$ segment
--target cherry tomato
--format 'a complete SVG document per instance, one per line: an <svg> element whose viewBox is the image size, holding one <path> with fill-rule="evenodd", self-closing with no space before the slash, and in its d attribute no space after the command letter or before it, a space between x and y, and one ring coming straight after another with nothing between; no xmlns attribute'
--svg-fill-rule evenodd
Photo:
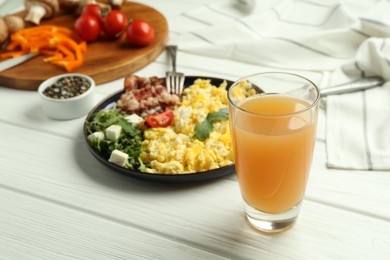
<svg viewBox="0 0 390 260"><path fill-rule="evenodd" d="M172 124L174 116L172 111L167 111L160 114L153 116L147 116L145 119L146 122L150 127L155 128L162 127L166 127Z"/></svg>
<svg viewBox="0 0 390 260"><path fill-rule="evenodd" d="M86 14L88 14L94 16L99 19L103 16L99 5L97 4L86 4L82 10L81 15Z"/></svg>
<svg viewBox="0 0 390 260"><path fill-rule="evenodd" d="M113 38L118 37L121 33L125 31L128 23L127 17L124 14L124 13L118 10L111 10L105 18L104 23L104 31L107 36Z"/></svg>
<svg viewBox="0 0 390 260"><path fill-rule="evenodd" d="M137 46L145 46L151 42L154 38L154 31L151 25L146 22L142 20L138 20L136 19L128 26L127 31L127 38L130 43Z"/></svg>
<svg viewBox="0 0 390 260"><path fill-rule="evenodd" d="M92 41L96 40L99 36L101 32L101 30L99 22L97 18L91 15L85 14L79 17L76 21L74 27L75 27L75 31L82 40L88 41Z"/></svg>
<svg viewBox="0 0 390 260"><path fill-rule="evenodd" d="M96 4L93 3L85 5L83 9L82 10L81 15L86 14L91 15L97 18L99 22L101 28L103 28L104 22L104 17L101 9L99 5L95 3Z"/></svg>

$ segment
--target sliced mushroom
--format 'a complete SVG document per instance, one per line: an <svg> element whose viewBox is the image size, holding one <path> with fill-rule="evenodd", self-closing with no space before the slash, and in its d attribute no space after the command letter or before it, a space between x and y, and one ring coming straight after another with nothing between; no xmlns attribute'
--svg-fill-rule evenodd
<svg viewBox="0 0 390 260"><path fill-rule="evenodd" d="M59 11L59 4L58 0L26 0L24 1L25 7L28 12L25 18L25 20L31 22L35 24L39 24L41 20L41 19L54 17Z"/></svg>
<svg viewBox="0 0 390 260"><path fill-rule="evenodd" d="M5 21L4 18L0 17L0 44L1 44L7 40L9 35L8 29Z"/></svg>
<svg viewBox="0 0 390 260"><path fill-rule="evenodd" d="M15 15L9 15L5 17L4 16L4 20L8 29L9 34L16 32L25 28L25 24L23 18L20 17Z"/></svg>

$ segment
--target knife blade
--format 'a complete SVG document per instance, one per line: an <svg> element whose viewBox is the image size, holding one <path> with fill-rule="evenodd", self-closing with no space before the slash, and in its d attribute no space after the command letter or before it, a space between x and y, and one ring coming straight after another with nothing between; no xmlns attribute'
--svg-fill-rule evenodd
<svg viewBox="0 0 390 260"><path fill-rule="evenodd" d="M1 62L0 63L0 72L6 70L22 63L36 56L38 54L29 53L31 54L25 54L25 55L14 58L12 58L5 60Z"/></svg>

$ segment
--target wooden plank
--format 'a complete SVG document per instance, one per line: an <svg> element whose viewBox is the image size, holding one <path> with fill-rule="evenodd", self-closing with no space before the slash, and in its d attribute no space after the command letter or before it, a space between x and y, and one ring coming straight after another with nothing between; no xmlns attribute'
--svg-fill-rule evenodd
<svg viewBox="0 0 390 260"><path fill-rule="evenodd" d="M187 256L195 256L200 259L223 259L217 255L183 244L179 241L168 239L135 227L112 221L106 218L69 208L21 193L0 188L0 204L2 208L0 215L0 252L1 258L10 259L100 259L174 259Z"/></svg>
<svg viewBox="0 0 390 260"><path fill-rule="evenodd" d="M168 38L168 26L165 17L158 11L148 6L132 2L125 2L121 9L128 18L137 19L142 19L150 23L155 31L155 39L148 45L144 47L136 47L127 42L125 33L117 40L102 39L88 44L88 49L85 58L85 64L72 72L86 74L90 76L99 84L114 80L133 72L137 71L152 62L165 48ZM36 90L41 82L50 77L67 72L62 68L43 61L43 56L37 56L29 61L4 71L0 72L0 85L13 88L31 90ZM73 29L74 22L77 17L69 14L61 14L50 20L44 20L41 24L52 24L67 27Z"/></svg>

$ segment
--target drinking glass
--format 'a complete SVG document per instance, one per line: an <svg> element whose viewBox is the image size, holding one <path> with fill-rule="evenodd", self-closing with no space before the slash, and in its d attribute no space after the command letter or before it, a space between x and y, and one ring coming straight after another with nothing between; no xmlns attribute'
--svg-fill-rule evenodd
<svg viewBox="0 0 390 260"><path fill-rule="evenodd" d="M294 224L298 216L306 188L314 151L320 94L318 87L311 81L299 75L282 72L266 72L247 76L240 79L231 86L228 91L230 126L232 138L236 173L241 193L246 205L246 216L252 226L259 230L271 233L284 231Z"/></svg>

